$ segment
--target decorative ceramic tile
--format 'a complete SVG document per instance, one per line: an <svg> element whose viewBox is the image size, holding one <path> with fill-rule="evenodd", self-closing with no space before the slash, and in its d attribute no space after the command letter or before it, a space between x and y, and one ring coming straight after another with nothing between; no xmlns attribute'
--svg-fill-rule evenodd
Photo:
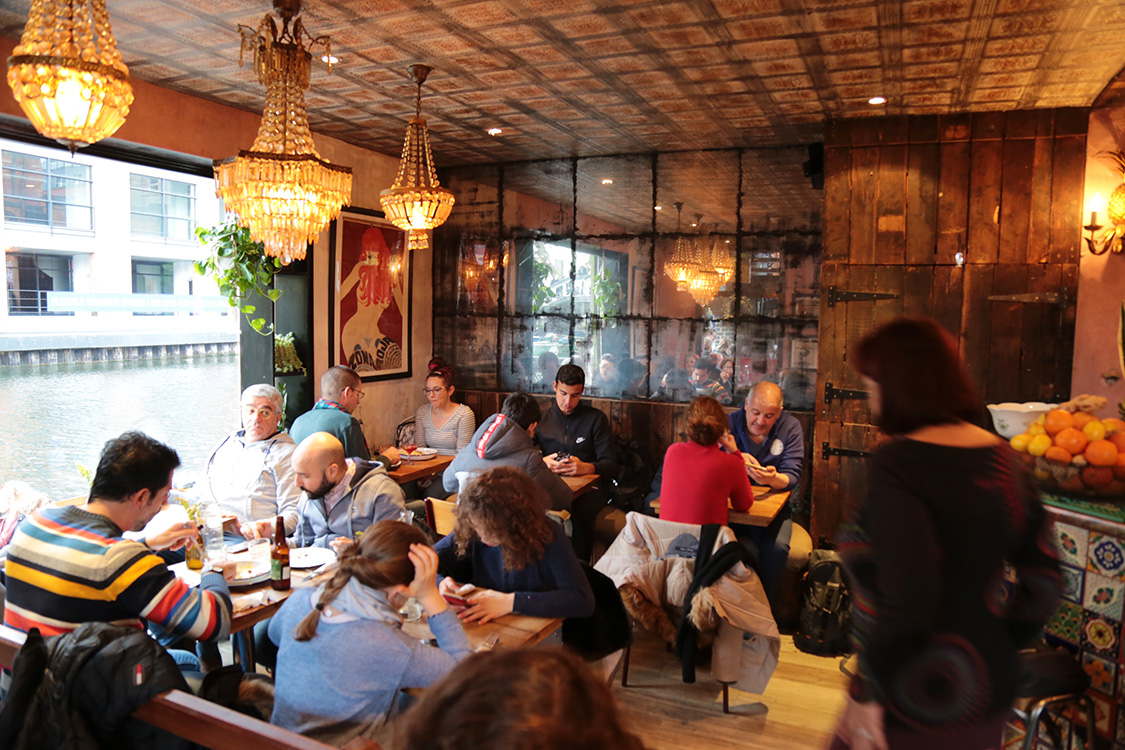
<svg viewBox="0 0 1125 750"><path fill-rule="evenodd" d="M1116 706L1112 699L1106 697L1097 692L1088 693L1094 704L1096 721L1096 731L1098 735L1112 740L1116 725Z"/></svg>
<svg viewBox="0 0 1125 750"><path fill-rule="evenodd" d="M1117 710L1115 740L1119 743L1125 743L1125 711L1121 710Z"/></svg>
<svg viewBox="0 0 1125 750"><path fill-rule="evenodd" d="M1047 633L1071 644L1079 644L1082 640L1083 611L1080 606L1066 601L1061 601L1045 627Z"/></svg>
<svg viewBox="0 0 1125 750"><path fill-rule="evenodd" d="M1002 737L1001 750L1018 750L1022 747L1023 741L1026 731L1023 722L1018 720L1014 721L1009 721L1004 727Z"/></svg>
<svg viewBox="0 0 1125 750"><path fill-rule="evenodd" d="M1089 531L1078 527L1063 523L1056 523L1054 527L1056 538L1056 546L1061 561L1085 569L1087 560L1087 549L1089 537Z"/></svg>
<svg viewBox="0 0 1125 750"><path fill-rule="evenodd" d="M1125 545L1117 538L1101 534L1091 533L1088 547L1087 560L1087 570L1096 572L1125 581Z"/></svg>
<svg viewBox="0 0 1125 750"><path fill-rule="evenodd" d="M1062 597L1077 604L1082 604L1083 588L1083 584L1086 573L1084 569L1079 569L1066 565L1061 565L1061 571L1063 584Z"/></svg>
<svg viewBox="0 0 1125 750"><path fill-rule="evenodd" d="M1090 652L1083 652L1082 659L1083 668L1090 677L1092 688L1112 698L1114 694L1117 665L1114 661Z"/></svg>
<svg viewBox="0 0 1125 750"><path fill-rule="evenodd" d="M1110 578L1090 571L1085 577L1084 595L1082 601L1084 609L1099 613L1115 620L1121 620L1125 598L1125 582L1115 578Z"/></svg>
<svg viewBox="0 0 1125 750"><path fill-rule="evenodd" d="M1081 633L1081 641L1083 648L1110 659L1117 659L1121 635L1121 623L1094 612L1087 611L1083 612L1083 621Z"/></svg>

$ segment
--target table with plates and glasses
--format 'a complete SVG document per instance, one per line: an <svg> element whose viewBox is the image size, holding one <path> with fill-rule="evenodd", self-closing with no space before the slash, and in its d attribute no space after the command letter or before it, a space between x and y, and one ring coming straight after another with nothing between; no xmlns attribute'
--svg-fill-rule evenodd
<svg viewBox="0 0 1125 750"><path fill-rule="evenodd" d="M454 456L434 454L427 456L408 456L402 453L403 459L401 464L388 473L400 485L420 479L424 479L435 475L440 476L448 466L453 462Z"/></svg>
<svg viewBox="0 0 1125 750"><path fill-rule="evenodd" d="M731 507L728 498L728 523L761 527L766 527L770 525L787 502L791 494L791 490L775 490L766 486L753 486L754 502L748 511L738 511ZM653 511L659 513L661 499L657 497L651 504Z"/></svg>

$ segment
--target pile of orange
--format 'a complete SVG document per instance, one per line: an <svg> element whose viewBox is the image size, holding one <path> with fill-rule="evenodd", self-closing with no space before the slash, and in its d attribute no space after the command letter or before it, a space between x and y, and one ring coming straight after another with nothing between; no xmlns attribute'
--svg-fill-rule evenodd
<svg viewBox="0 0 1125 750"><path fill-rule="evenodd" d="M1065 491L1105 494L1125 494L1125 421L1113 418L1101 419L1082 411L1072 413L1061 409L1054 409L1033 422L1026 432L1011 438L1010 443L1014 449L1024 455L1028 464L1032 466L1036 477Z"/></svg>

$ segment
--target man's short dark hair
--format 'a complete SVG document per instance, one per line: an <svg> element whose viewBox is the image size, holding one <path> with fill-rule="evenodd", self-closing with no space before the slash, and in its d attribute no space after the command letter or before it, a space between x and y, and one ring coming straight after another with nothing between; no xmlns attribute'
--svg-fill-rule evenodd
<svg viewBox="0 0 1125 750"><path fill-rule="evenodd" d="M509 395L502 404L501 414L514 421L526 430L531 424L539 422L541 418L541 410L537 402L527 394L518 392Z"/></svg>
<svg viewBox="0 0 1125 750"><path fill-rule="evenodd" d="M121 503L139 490L147 489L154 495L168 484L171 472L181 464L175 450L141 432L129 431L106 443L101 454L89 495L89 500L97 499Z"/></svg>
<svg viewBox="0 0 1125 750"><path fill-rule="evenodd" d="M330 368L323 373L320 381L322 397L335 401L339 401L345 388L358 388L361 382L361 378L352 368L342 365L337 365Z"/></svg>
<svg viewBox="0 0 1125 750"><path fill-rule="evenodd" d="M584 386L585 382L585 377L584 372L581 367L573 364L567 364L561 366L558 370L555 377L555 381L562 384L570 386Z"/></svg>

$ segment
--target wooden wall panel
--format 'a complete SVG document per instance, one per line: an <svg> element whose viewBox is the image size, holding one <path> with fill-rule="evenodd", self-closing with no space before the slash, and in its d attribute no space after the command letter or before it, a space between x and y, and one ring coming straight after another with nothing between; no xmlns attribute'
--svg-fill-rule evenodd
<svg viewBox="0 0 1125 750"><path fill-rule="evenodd" d="M825 243L833 248L823 264L817 414L812 472L814 533L831 537L845 510L862 492L866 467L864 459L820 456L822 442L838 448L864 449L877 443L878 432L869 425L865 400L822 401L826 381L839 388L861 388L848 356L861 336L880 323L899 315L933 317L957 338L964 363L986 399L1049 400L1068 391L1073 342L1084 152L1085 110L1043 111L864 120L833 128L826 150ZM829 285L841 291L894 293L895 299L839 302L830 309L823 298ZM1025 295L1036 292L1061 294L1063 305L1032 301ZM1024 299L992 299L1017 294Z"/></svg>

